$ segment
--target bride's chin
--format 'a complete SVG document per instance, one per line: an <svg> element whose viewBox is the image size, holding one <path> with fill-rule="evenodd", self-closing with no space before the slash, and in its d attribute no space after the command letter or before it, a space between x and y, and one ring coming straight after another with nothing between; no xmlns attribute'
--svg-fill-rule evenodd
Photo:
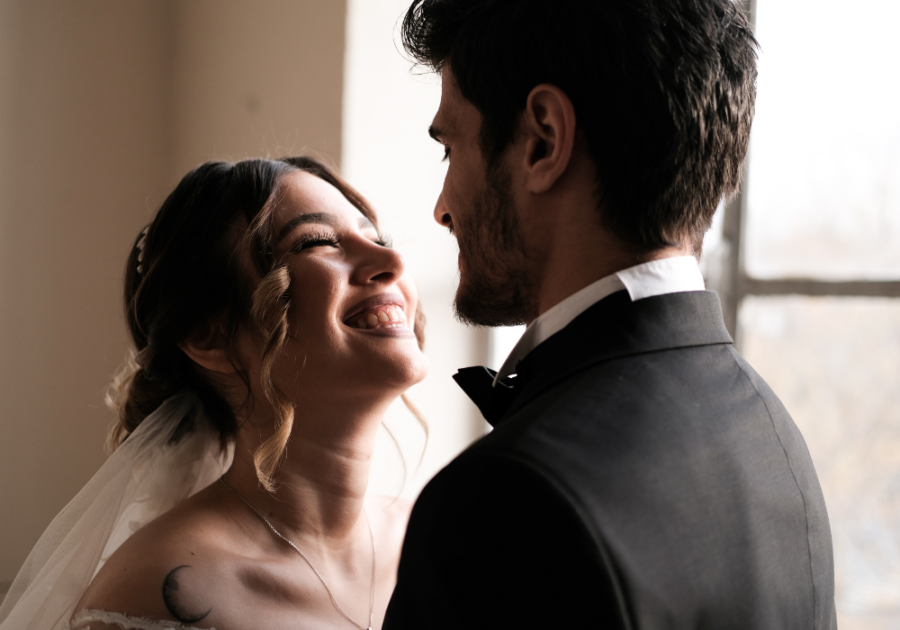
<svg viewBox="0 0 900 630"><path fill-rule="evenodd" d="M376 376L387 388L403 391L422 381L428 374L429 366L427 358L416 348L415 353L405 357L401 360L392 361L378 370Z"/></svg>
<svg viewBox="0 0 900 630"><path fill-rule="evenodd" d="M428 360L421 352L417 352L415 356L395 366L396 372L396 383L410 387L422 381L427 376L429 368Z"/></svg>
<svg viewBox="0 0 900 630"><path fill-rule="evenodd" d="M421 353L421 364L418 369L418 370L411 380L410 386L417 384L424 380L428 374L429 370L429 364L427 358Z"/></svg>

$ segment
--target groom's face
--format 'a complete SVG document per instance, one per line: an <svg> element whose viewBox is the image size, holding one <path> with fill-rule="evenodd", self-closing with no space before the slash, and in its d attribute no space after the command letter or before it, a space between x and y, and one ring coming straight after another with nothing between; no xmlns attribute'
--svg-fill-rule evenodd
<svg viewBox="0 0 900 630"><path fill-rule="evenodd" d="M513 190L511 166L502 156L489 165L483 154L480 140L482 117L476 108L460 94L449 66L442 71L442 96L440 106L429 131L433 138L444 145L449 164L442 191L435 206L434 215L439 224L449 228L458 239L460 280L455 301L456 315L463 323L491 326L514 325L530 321L537 315L537 293L524 242Z"/></svg>

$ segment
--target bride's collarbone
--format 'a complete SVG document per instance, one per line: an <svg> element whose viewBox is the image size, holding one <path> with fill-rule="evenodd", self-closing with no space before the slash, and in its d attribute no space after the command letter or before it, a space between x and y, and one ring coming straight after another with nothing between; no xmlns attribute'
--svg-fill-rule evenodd
<svg viewBox="0 0 900 630"><path fill-rule="evenodd" d="M173 628L212 628L226 630L233 628L262 627L272 630L282 628L346 628L346 620L336 616L331 600L308 565L285 543L257 534L248 537L247 524L234 519L223 521L204 511L184 511L177 508L137 532L113 554L92 582L76 608L76 612L87 610L123 613L132 618L174 622ZM333 579L332 591L351 617L364 621L368 614L368 598L359 594L368 591L369 575L360 573L359 580ZM390 589L378 588L378 600L389 597ZM96 621L90 625L91 630L101 627Z"/></svg>
<svg viewBox="0 0 900 630"><path fill-rule="evenodd" d="M294 550L259 525L256 514L235 512L232 505L224 509L210 489L192 497L136 532L112 555L90 585L75 612L87 609L126 613L129 617L174 622L176 627L227 630L232 628L263 627L269 630L283 628L347 628L347 621L336 614L331 599L310 567ZM369 497L365 507L372 524L378 555L375 607L377 626L392 590L400 546L412 503L408 500L388 497ZM369 553L364 564L353 576L331 572L326 562L322 567L334 596L350 617L364 623L368 615Z"/></svg>
<svg viewBox="0 0 900 630"><path fill-rule="evenodd" d="M306 566L249 559L243 557L197 551L149 550L144 558L112 558L96 577L77 610L108 611L123 613L132 618L175 622L174 628L213 628L227 630L234 628L263 627L273 630L280 628L296 628L301 621L305 627L322 625L314 622L332 616L330 600L324 599L315 582L307 576Z"/></svg>

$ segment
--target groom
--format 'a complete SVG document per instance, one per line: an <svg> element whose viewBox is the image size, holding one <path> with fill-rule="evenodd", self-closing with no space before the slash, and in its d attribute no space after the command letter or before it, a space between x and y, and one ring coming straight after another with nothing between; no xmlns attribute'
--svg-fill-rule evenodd
<svg viewBox="0 0 900 630"><path fill-rule="evenodd" d="M450 163L434 217L458 238L460 279L455 308L461 321L492 327L526 322L529 327L497 375L483 368L464 368L455 377L495 428L430 481L415 505L404 544L397 585L384 625L389 630L500 628L742 629L835 628L832 544L823 496L803 439L779 399L733 348L715 293L707 292L695 261L719 200L737 191L756 98L756 44L745 16L732 0L415 0L402 23L405 48L420 62L441 72L443 93L430 133L445 149Z"/></svg>

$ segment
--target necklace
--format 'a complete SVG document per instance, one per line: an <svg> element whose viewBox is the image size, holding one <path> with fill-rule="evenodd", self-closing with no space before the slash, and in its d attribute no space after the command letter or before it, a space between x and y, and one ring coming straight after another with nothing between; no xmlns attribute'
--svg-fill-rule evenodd
<svg viewBox="0 0 900 630"><path fill-rule="evenodd" d="M265 516L252 505L239 493L222 479L218 478L220 482L233 493L266 523L275 535L293 548L304 560L313 571L324 587L330 598L335 609L352 624L360 630L372 630L375 585L376 563L374 536L366 513L366 521L370 537L372 552L372 573L370 585L369 618L368 628L358 624L345 613L338 603L322 575L315 567L307 556L292 542L279 532Z"/></svg>

